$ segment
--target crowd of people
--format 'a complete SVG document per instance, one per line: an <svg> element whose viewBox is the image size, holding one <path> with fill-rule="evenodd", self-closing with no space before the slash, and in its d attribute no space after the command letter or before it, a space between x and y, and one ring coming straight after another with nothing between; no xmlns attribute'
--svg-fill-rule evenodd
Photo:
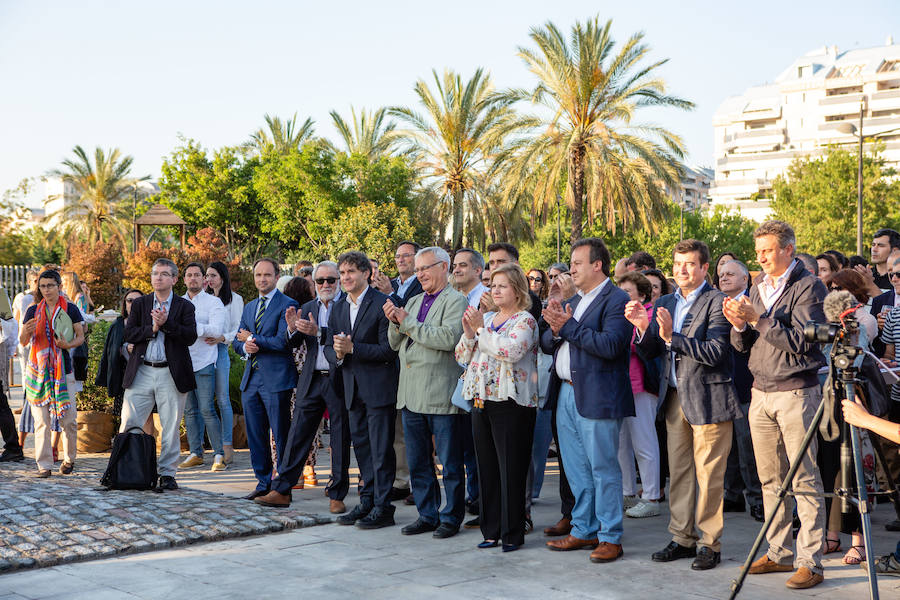
<svg viewBox="0 0 900 600"><path fill-rule="evenodd" d="M650 558L661 563L690 557L692 570L712 569L719 563L725 511L748 511L758 521L771 514L767 553L752 564L750 574L794 571L786 586L807 589L823 581L822 554L842 552L840 533L851 535L845 564L865 562L858 515L842 515L839 505L820 495L838 486L836 442L814 439L802 457L792 484L797 496L775 509L779 487L798 452L820 402L827 353L802 335L806 321L824 322L823 301L830 290L848 290L857 301L862 344L891 362L900 337L900 233L885 228L874 233L870 260L833 251L814 256L797 252L795 234L787 222L767 221L754 232L755 258L762 271L754 278L741 258L730 252L713 259L705 242L688 238L672 247L672 278L658 270L654 256L641 251L614 262L601 238L586 238L573 243L570 262L522 269L517 248L505 242L488 245L486 258L471 247L449 252L406 240L397 246L393 279L360 250L347 251L332 261L299 264L286 276L277 261L263 257L252 266L256 295L246 302L232 289L226 265L189 263L181 274L188 293L174 294L180 269L166 258L153 264L150 295L126 289L119 318L110 328L97 378L121 410L121 431L149 425L154 410L160 423L159 486L175 490L178 470L205 465L204 440L212 447L212 471L227 470L233 459L229 346L244 362L240 390L255 487L245 498L267 507L289 507L294 490L315 481L315 459L326 419L332 472L326 490L338 523L369 530L394 525L394 502L414 503L419 517L399 532L449 538L464 528L481 528L483 549L518 550L533 527L531 504L541 491L548 452L558 456L561 519L544 530L550 551L591 550L590 561L603 564L622 557L626 519L659 517L662 502L669 501L668 543ZM20 344L1 348L21 359L26 400L17 431L4 397L0 412L5 448L0 460L22 460L23 435L33 430L38 477L49 477L54 463L53 431L63 439L60 475L73 472L75 461L75 397L84 378L85 323L92 319L89 289L72 275L49 268L32 274L32 291L13 300L15 318L3 324L3 338ZM896 401L887 421L874 423L861 405L844 406L849 418L880 433L870 438L882 448L894 481L900 474ZM359 466L359 503L348 510L350 447ZM878 571L900 576L900 547L878 561ZM190 454L181 458L179 427L184 419Z"/></svg>

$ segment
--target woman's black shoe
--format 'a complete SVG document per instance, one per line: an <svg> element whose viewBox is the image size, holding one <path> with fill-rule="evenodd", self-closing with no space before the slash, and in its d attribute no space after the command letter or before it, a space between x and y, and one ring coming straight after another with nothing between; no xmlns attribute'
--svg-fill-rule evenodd
<svg viewBox="0 0 900 600"><path fill-rule="evenodd" d="M494 548L499 546L499 540L485 540L478 544L477 548L481 549Z"/></svg>
<svg viewBox="0 0 900 600"><path fill-rule="evenodd" d="M521 546L521 544L505 544L505 542L502 546L502 552L510 552L518 550Z"/></svg>

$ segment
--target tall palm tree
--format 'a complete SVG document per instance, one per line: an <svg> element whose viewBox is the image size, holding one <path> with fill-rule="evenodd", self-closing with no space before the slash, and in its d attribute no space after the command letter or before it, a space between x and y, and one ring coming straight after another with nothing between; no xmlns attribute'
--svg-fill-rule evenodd
<svg viewBox="0 0 900 600"><path fill-rule="evenodd" d="M504 192L512 196L532 184L535 209L538 213L554 205L558 194L564 190L565 198L572 211L572 242L582 237L585 207L589 223L597 216L614 232L618 221L625 226L638 222L651 230L666 211L666 188L679 189L684 146L680 137L659 125L634 122L635 113L646 107L673 107L688 110L695 106L689 101L666 93L666 82L656 74L667 59L643 64L650 52L641 32L633 35L616 51L611 34L611 20L601 25L598 18L573 25L569 43L553 22L531 30L530 37L538 49L520 48L518 54L539 82L532 90L511 90L501 95L507 100L528 101L544 110L541 115L522 117L517 124L525 134L510 143L497 159L504 169Z"/></svg>
<svg viewBox="0 0 900 600"><path fill-rule="evenodd" d="M385 122L387 115L387 108L380 108L373 112L368 112L364 109L360 110L359 115L352 106L350 124L334 110L330 111L333 122L344 144L344 148L348 154L360 154L366 156L369 161L373 161L391 154L394 150L398 141L395 122Z"/></svg>
<svg viewBox="0 0 900 600"><path fill-rule="evenodd" d="M494 93L489 75L479 68L467 83L455 72L446 69L442 78L433 70L435 91L431 90L424 80L419 80L413 88L428 116L421 115L410 108L396 107L389 109L389 113L405 122L410 127L401 132L418 158L417 162L425 181L439 182L441 199L452 203L452 247L459 248L462 241L466 201L475 202L476 180L486 172L492 154L499 146L507 129L514 120L514 114L509 105L512 101Z"/></svg>
<svg viewBox="0 0 900 600"><path fill-rule="evenodd" d="M295 112L291 120L283 122L280 117L273 117L267 114L264 117L267 127L258 129L255 133L251 134L251 139L248 145L256 150L261 154L267 151L274 151L279 154L284 154L293 149L297 149L304 143L312 139L314 132L314 121L308 117L297 129L297 113Z"/></svg>
<svg viewBox="0 0 900 600"><path fill-rule="evenodd" d="M66 170L54 169L47 174L74 186L76 198L72 203L65 204L62 208L47 216L48 223L67 238L73 235L87 240L93 246L99 241L106 241L110 238L124 244L128 236L132 214L130 201L138 183L150 177L128 178L133 161L132 156L122 156L119 149L114 148L106 152L100 147L95 148L93 164L83 148L78 144L73 150L75 159L65 159L62 163ZM57 200L59 196L54 194L47 201Z"/></svg>

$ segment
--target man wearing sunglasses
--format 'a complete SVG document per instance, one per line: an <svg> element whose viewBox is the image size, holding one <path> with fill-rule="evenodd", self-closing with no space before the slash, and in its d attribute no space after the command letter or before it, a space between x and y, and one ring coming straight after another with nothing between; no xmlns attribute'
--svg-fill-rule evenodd
<svg viewBox="0 0 900 600"><path fill-rule="evenodd" d="M871 306L871 313L878 319L879 335L873 342L873 351L880 356L884 355L885 346L882 336L886 315L895 307L900 305L900 259L888 261L888 268L886 276L891 285L891 289L873 298Z"/></svg>
<svg viewBox="0 0 900 600"><path fill-rule="evenodd" d="M279 456L278 477L273 480L270 490L266 495L256 498L255 502L265 506L286 507L291 503L291 489L299 481L319 424L327 408L330 420L331 482L327 491L330 501L330 511L335 514L347 512L344 501L349 489L350 436L347 412L335 386L334 374L324 354L322 342L327 334L328 319L336 301L341 301L337 263L324 261L316 266L312 274L317 296L302 306L299 311L289 307L285 312L288 340L292 347L306 346L306 356L296 389L296 402L283 456Z"/></svg>

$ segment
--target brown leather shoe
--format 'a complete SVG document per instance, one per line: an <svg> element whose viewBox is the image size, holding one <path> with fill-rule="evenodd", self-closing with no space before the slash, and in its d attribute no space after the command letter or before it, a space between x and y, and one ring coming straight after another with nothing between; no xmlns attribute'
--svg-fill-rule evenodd
<svg viewBox="0 0 900 600"><path fill-rule="evenodd" d="M794 589L805 589L813 587L823 582L825 576L813 572L806 567L800 567L786 583L786 587Z"/></svg>
<svg viewBox="0 0 900 600"><path fill-rule="evenodd" d="M590 556L590 560L595 563L602 563L611 562L617 559L623 555L623 550L621 545L602 542L593 550Z"/></svg>
<svg viewBox="0 0 900 600"><path fill-rule="evenodd" d="M749 574L762 574L776 572L789 572L793 570L792 565L783 565L773 561L766 555L753 562L749 570Z"/></svg>
<svg viewBox="0 0 900 600"><path fill-rule="evenodd" d="M344 501L332 499L329 502L329 509L332 514L342 514L347 511Z"/></svg>
<svg viewBox="0 0 900 600"><path fill-rule="evenodd" d="M547 547L552 550L557 551L568 551L586 548L594 548L598 546L598 542L597 538L587 540L581 539L571 535L568 535L562 539L553 540L546 542Z"/></svg>
<svg viewBox="0 0 900 600"><path fill-rule="evenodd" d="M280 508L285 508L289 506L291 502L291 497L280 493L274 490L270 490L266 495L255 497L253 500L256 503L264 506Z"/></svg>
<svg viewBox="0 0 900 600"><path fill-rule="evenodd" d="M552 537L561 536L565 536L569 534L572 528L570 518L561 518L554 526L543 529L544 535Z"/></svg>

